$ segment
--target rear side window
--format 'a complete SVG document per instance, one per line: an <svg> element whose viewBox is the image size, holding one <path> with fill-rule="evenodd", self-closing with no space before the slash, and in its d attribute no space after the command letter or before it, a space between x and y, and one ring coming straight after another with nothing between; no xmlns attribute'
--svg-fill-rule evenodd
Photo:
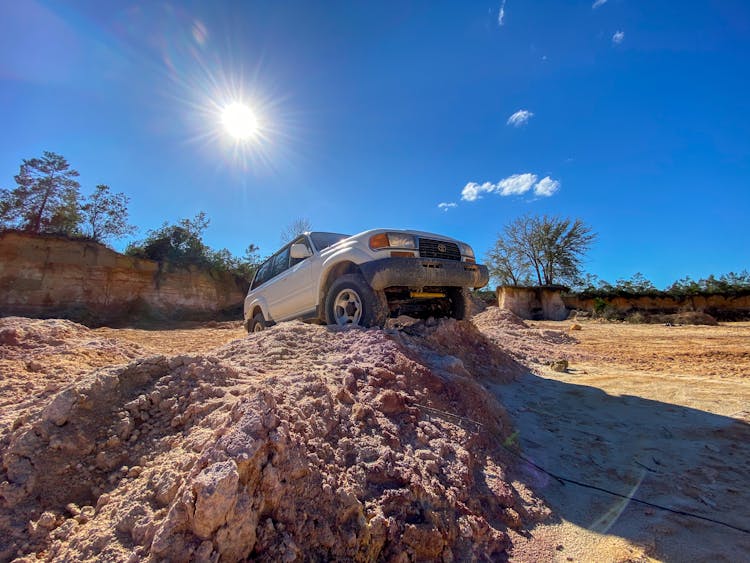
<svg viewBox="0 0 750 563"><path fill-rule="evenodd" d="M274 260L275 259L271 258L264 263L259 269L255 277L253 282L252 289L254 289L261 285L271 277L272 271L272 265Z"/></svg>
<svg viewBox="0 0 750 563"><path fill-rule="evenodd" d="M252 285L252 289L256 288L278 275L282 273L288 269L290 265L290 247L287 246L277 254L267 260L259 269L255 277Z"/></svg>

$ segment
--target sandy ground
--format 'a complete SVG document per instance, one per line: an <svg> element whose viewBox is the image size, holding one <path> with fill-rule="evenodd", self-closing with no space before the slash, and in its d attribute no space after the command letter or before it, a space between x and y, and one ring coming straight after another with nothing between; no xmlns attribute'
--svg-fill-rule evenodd
<svg viewBox="0 0 750 563"><path fill-rule="evenodd" d="M581 331L567 331L572 322L531 322L498 335L504 341L516 339L512 346L520 363L532 366L534 373L519 376L515 384L491 386L493 391L515 421L522 453L551 472L658 504L720 520L747 529L750 523L750 323L726 323L716 327L643 325L583 321ZM722 526L669 513L568 484L564 486L528 465L519 478L544 497L557 516L549 523L536 525L514 538L513 558L519 561L737 561L750 557L750 536ZM242 329L228 322L212 327L162 331L99 329L103 336L124 339L155 352L203 351L242 335ZM571 361L568 373L557 373L540 365L562 357ZM530 344L529 332L547 336L551 346L542 350ZM484 332L492 334L491 322Z"/></svg>
<svg viewBox="0 0 750 563"><path fill-rule="evenodd" d="M152 353L167 354L204 353L239 338L243 337L248 333L243 329L241 321L206 323L179 323L171 330L122 328L115 329L104 327L96 329L93 332L103 338L111 338L127 341L136 344Z"/></svg>
<svg viewBox="0 0 750 563"><path fill-rule="evenodd" d="M747 529L750 525L750 323L729 323L714 327L642 325L580 321L581 330L570 331L571 322L525 322L492 308L474 318L481 334L442 329L414 340L407 326L394 342L435 371L467 368L504 406L516 430L510 438L497 440L554 474ZM255 349L238 322L175 325L168 330L85 328L66 321L34 321L12 324L0 331L1 440L4 444L38 417L36 410L68 383L82 381L92 369L123 364L155 354L225 355L241 373L256 356L276 361L281 369L311 345L316 354L307 353L316 373L321 344L299 343L295 333L303 331L306 339L323 337L319 329L283 328L268 336L269 350ZM559 481L523 462L506 475L516 491L534 491L552 510L547 520L523 515L521 529L508 528L511 561L750 561L750 535L719 525L678 515ZM184 370L206 373L205 393L228 384L211 380L224 374L198 356L169 376L175 378ZM115 482L112 498L138 505L139 479ZM380 343L355 340L344 348L355 362L367 360ZM83 550L71 546L87 537L83 529L59 550L58 559ZM550 370L549 362L568 359L570 368L563 374ZM500 470L484 468L478 474L490 484ZM493 379L490 372L500 368L515 381ZM476 428L463 423L449 432L475 433ZM499 360L489 361L493 343L502 351ZM482 447L493 457L501 447L490 443ZM537 506L522 493L517 506ZM96 510L104 531L108 512ZM124 509L112 501L112 519ZM196 421L196 437L208 432ZM333 366L345 360L329 354ZM361 344L370 352L359 354L355 347ZM457 407L447 404L440 407L447 412ZM280 386L280 397L289 390ZM168 448L161 455L173 455Z"/></svg>
<svg viewBox="0 0 750 563"><path fill-rule="evenodd" d="M750 521L750 323L730 323L715 327L636 325L584 322L581 330L573 333L580 343L558 349L571 360L569 373L556 373L548 369L520 377L515 384L493 388L517 426L521 450L533 462L559 475L686 512L694 513L748 529ZM520 561L750 561L750 536L726 527L670 513L555 480L527 464L523 480L546 500L556 517L553 521L527 529L527 535L515 537L513 559ZM572 323L528 323L536 329L559 329Z"/></svg>

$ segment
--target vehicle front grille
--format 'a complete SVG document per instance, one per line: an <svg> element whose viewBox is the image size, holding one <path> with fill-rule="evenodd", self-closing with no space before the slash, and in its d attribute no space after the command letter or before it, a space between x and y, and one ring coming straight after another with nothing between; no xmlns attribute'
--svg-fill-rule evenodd
<svg viewBox="0 0 750 563"><path fill-rule="evenodd" d="M419 253L421 258L436 258L460 261L461 257L459 248L457 244L451 242L441 241L431 239L419 238Z"/></svg>

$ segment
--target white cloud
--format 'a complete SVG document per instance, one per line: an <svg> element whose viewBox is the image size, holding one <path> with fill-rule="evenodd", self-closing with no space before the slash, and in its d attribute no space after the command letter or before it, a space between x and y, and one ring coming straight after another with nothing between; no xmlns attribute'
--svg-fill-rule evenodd
<svg viewBox="0 0 750 563"><path fill-rule="evenodd" d="M560 186L560 182L551 178L552 177L547 176L534 185L534 194L541 197L547 197L551 196L558 191Z"/></svg>
<svg viewBox="0 0 750 563"><path fill-rule="evenodd" d="M516 127L520 127L524 125L528 122L530 118L534 116L534 113L524 109L517 111L508 118L507 124Z"/></svg>
<svg viewBox="0 0 750 563"><path fill-rule="evenodd" d="M527 173L522 174L515 174L504 179L498 182L496 190L501 196L517 195L521 195L529 191L538 178L535 174Z"/></svg>
<svg viewBox="0 0 750 563"><path fill-rule="evenodd" d="M470 181L462 190L461 195L461 200L466 201L475 201L482 198L482 193L490 193L496 190L496 185L489 182L486 182L481 185Z"/></svg>
<svg viewBox="0 0 750 563"><path fill-rule="evenodd" d="M592 9L594 9L598 8L603 5L606 4L608 0L595 0L592 6Z"/></svg>
<svg viewBox="0 0 750 563"><path fill-rule="evenodd" d="M500 6L498 14L498 26L502 27L504 25L505 13L505 8L506 0L502 0Z"/></svg>
<svg viewBox="0 0 750 563"><path fill-rule="evenodd" d="M560 189L560 182L548 176L538 181L538 175L531 173L523 173L509 176L496 183L486 182L482 183L470 182L465 185L461 193L461 200L471 202L481 199L485 193L494 193L500 196L516 196L525 194L533 190L534 195L541 197L550 197ZM446 206L451 204L440 204L439 207Z"/></svg>
<svg viewBox="0 0 750 563"><path fill-rule="evenodd" d="M613 44L620 44L624 41L625 33L622 31L618 31L613 34L612 39Z"/></svg>
<svg viewBox="0 0 750 563"><path fill-rule="evenodd" d="M453 202L440 202L437 207L442 210L446 212L450 209L452 208L456 208L457 204Z"/></svg>

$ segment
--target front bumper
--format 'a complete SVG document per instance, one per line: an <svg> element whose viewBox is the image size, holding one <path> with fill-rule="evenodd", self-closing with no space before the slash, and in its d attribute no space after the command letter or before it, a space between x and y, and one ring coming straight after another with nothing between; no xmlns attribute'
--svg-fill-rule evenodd
<svg viewBox="0 0 750 563"><path fill-rule="evenodd" d="M385 258L370 262L366 262L358 265L364 276L373 289L378 290L396 286L415 287L468 287L477 289L487 285L489 279L488 268L483 265L444 259L426 258L399 258Z"/></svg>

